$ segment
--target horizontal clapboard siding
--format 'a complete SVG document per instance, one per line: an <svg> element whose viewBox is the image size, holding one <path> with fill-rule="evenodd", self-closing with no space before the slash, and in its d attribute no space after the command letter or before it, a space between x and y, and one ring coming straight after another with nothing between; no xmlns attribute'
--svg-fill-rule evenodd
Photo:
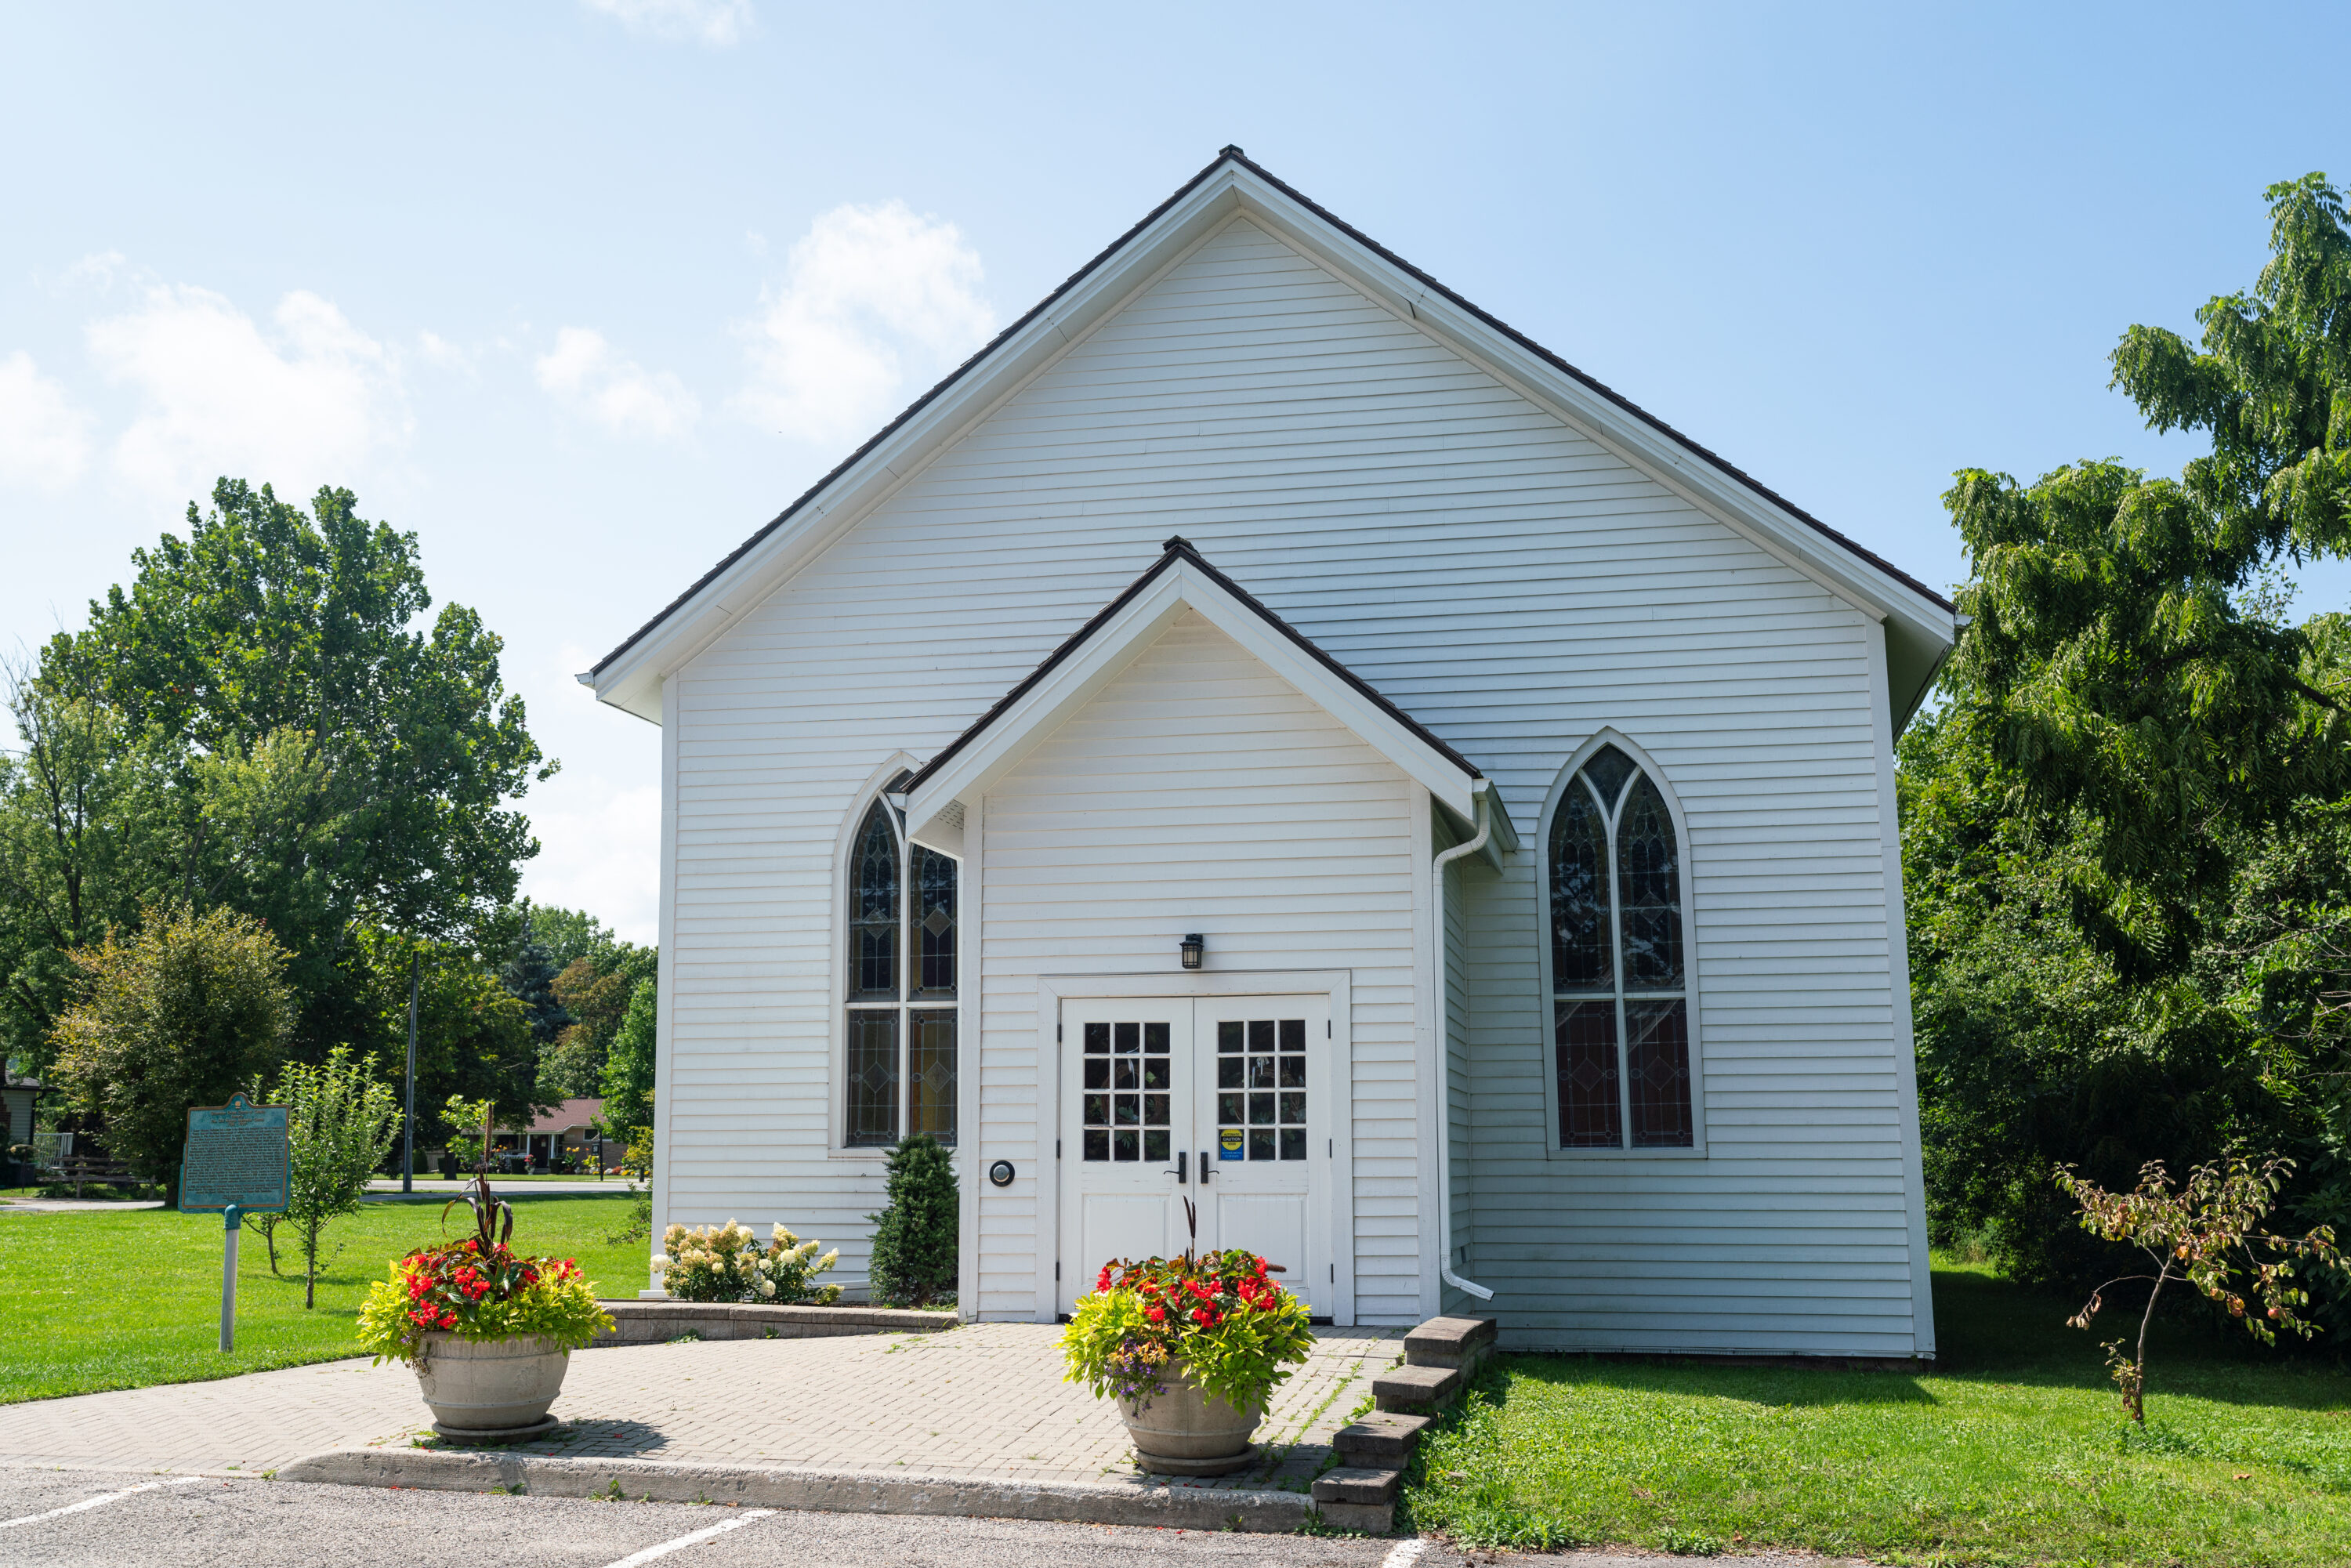
<svg viewBox="0 0 2351 1568"><path fill-rule="evenodd" d="M843 1274L858 1273L880 1180L871 1162L828 1154L838 837L859 787L893 753L928 758L1183 534L1208 559L1494 777L1527 844L1503 872L1458 871L1461 1087L1456 1154L1471 1276L1500 1291L1492 1308L1531 1343L1605 1347L1885 1350L1912 1334L1904 1162L1865 618L1243 219L1219 230L967 431L768 600L751 608L678 674L670 1211L691 1221L774 1215L844 1247ZM1706 1159L1596 1162L1545 1157L1534 859L1539 808L1575 746L1604 725L1633 737L1666 771L1690 823L1708 1148ZM982 1198L983 1310L1035 1310L1028 1103L1033 998L994 991L966 1007L966 1039L989 1041L978 1071L985 1146L1022 1165L1022 1183ZM1406 1121L1359 1134L1357 1251L1406 1260L1429 1217ZM1269 840L1312 833L1373 802L1335 774L1311 801L1276 793L1233 803ZM1368 873L1325 865L1333 899L1323 931L1264 932L1295 964L1381 922L1354 906ZM1024 851L1074 870L1121 846L1092 808L1054 824ZM1279 715L1271 695L1236 699L1228 714L1195 690L1168 709L1166 736L1211 717L1253 745ZM1356 1030L1410 1034L1409 971L1356 989ZM990 890L987 964L1042 963L1053 939L1000 921ZM1359 1081L1414 1095L1409 1051L1359 1064ZM1274 883L1301 874L1278 850L1248 874ZM1665 1312L1639 1280L1668 1282L1683 1307Z"/></svg>
<svg viewBox="0 0 2351 1568"><path fill-rule="evenodd" d="M986 1146L993 1153L1030 1145L1037 1124L1037 976L1164 972L1181 933L1210 933L1216 970L1352 970L1353 1103L1349 1109L1357 1212L1407 1221L1415 1181L1412 983L1412 787L1404 774L1207 622L1189 612L987 795L985 805ZM1418 1297L1411 1225L1361 1228L1353 1240L1359 1322L1416 1322ZM1008 1239L982 1259L982 1303L1025 1313L1032 1308L1036 1254Z"/></svg>

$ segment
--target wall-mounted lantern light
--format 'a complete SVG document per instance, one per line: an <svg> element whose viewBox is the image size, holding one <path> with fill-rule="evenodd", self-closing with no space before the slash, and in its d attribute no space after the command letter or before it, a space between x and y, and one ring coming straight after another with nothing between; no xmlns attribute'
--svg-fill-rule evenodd
<svg viewBox="0 0 2351 1568"><path fill-rule="evenodd" d="M1200 934L1187 934L1182 939L1180 948L1182 967L1187 970L1198 970L1203 967L1205 945L1204 936Z"/></svg>

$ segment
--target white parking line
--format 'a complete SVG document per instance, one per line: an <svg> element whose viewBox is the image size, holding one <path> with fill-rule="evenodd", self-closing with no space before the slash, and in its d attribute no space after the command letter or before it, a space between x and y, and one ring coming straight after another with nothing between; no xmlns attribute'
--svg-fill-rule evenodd
<svg viewBox="0 0 2351 1568"><path fill-rule="evenodd" d="M13 1528L94 1509L135 1494L161 1488L197 1483L209 1478L191 1476L140 1484L123 1490L93 1497L73 1504L36 1514L0 1521L0 1529Z"/></svg>
<svg viewBox="0 0 2351 1568"><path fill-rule="evenodd" d="M1396 1543L1385 1556L1381 1568L1411 1568L1426 1549L1426 1543L1423 1539L1416 1537Z"/></svg>
<svg viewBox="0 0 2351 1568"><path fill-rule="evenodd" d="M670 1553L713 1538L778 1511L773 1510L749 1510L719 1524L666 1542L648 1547L613 1563L607 1568L636 1568Z"/></svg>

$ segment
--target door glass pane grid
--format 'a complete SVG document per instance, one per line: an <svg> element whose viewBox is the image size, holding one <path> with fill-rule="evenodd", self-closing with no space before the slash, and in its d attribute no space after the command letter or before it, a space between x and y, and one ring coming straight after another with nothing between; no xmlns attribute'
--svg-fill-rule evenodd
<svg viewBox="0 0 2351 1568"><path fill-rule="evenodd" d="M1172 1066L1170 1026L1165 1022L1101 1021L1083 1024L1081 1159L1092 1162L1166 1162L1172 1158Z"/></svg>
<svg viewBox="0 0 2351 1568"><path fill-rule="evenodd" d="M1217 1151L1219 1161L1304 1161L1307 1157L1306 1030L1303 1019L1223 1020L1218 1023L1217 1105Z"/></svg>

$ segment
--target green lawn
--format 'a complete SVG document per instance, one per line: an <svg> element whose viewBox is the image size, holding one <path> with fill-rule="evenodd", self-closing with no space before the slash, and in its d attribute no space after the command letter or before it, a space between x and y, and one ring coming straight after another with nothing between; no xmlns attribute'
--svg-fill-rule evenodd
<svg viewBox="0 0 2351 1568"><path fill-rule="evenodd" d="M1606 1363L1582 1357L1508 1356L1483 1373L1469 1400L1426 1441L1405 1496L1411 1520L1472 1543L1527 1545L1609 1542L1698 1552L1797 1547L1906 1563L2188 1564L2223 1568L2351 1563L2351 1378L2333 1355L2279 1358L2219 1334L2167 1324L2150 1347L2149 1428L2142 1437L2122 1416L2094 1336L2063 1327L2072 1304L2033 1295L1970 1268L1945 1265L1935 1273L1940 1360L1933 1375ZM2096 1326L2109 1339L2123 1329L2112 1312Z"/></svg>
<svg viewBox="0 0 2351 1568"><path fill-rule="evenodd" d="M368 1283L382 1276L389 1260L439 1238L444 1197L371 1203L327 1228L316 1309L305 1311L298 1255L289 1256L281 1228L281 1277L273 1277L261 1239L249 1231L241 1239L236 1350L225 1356L216 1348L224 1227L218 1218L157 1209L0 1215L0 1403L101 1390L211 1378L352 1355L355 1312ZM647 1242L614 1244L604 1239L627 1223L630 1201L618 1190L613 1197L517 1197L515 1244L528 1251L577 1258L601 1293L632 1296L646 1284ZM470 1232L471 1216L462 1207L448 1217L453 1235Z"/></svg>

